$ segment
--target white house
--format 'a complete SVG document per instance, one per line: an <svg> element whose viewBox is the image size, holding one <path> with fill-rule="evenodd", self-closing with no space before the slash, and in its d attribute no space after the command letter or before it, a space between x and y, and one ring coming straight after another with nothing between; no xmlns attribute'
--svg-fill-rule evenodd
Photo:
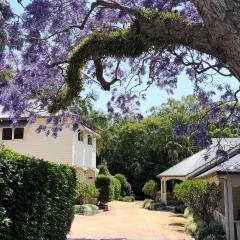
<svg viewBox="0 0 240 240"><path fill-rule="evenodd" d="M214 213L214 217L222 224L226 232L227 240L240 240L240 138L225 138L218 142L213 138L213 144L207 149L205 149L184 160L158 175L157 177L161 179L161 199L166 205L172 196L172 192L175 181L183 181L188 179L197 178L201 179L207 182L215 182L222 192L223 198L219 203L218 208ZM216 154L219 147L227 152L227 156L221 156Z"/></svg>
<svg viewBox="0 0 240 240"><path fill-rule="evenodd" d="M94 128L83 122L78 127L78 131L74 132L71 128L64 128L58 135L56 139L43 133L36 133L36 130L39 125L44 125L46 120L44 116L38 118L34 124L28 124L27 118L22 118L19 123L16 129L11 128L11 123L10 119L3 115L0 118L0 141L8 148L22 154L27 154L38 158L63 164L67 164L75 167L79 170L78 173L80 178L94 184L97 169L96 168L96 141L100 136Z"/></svg>

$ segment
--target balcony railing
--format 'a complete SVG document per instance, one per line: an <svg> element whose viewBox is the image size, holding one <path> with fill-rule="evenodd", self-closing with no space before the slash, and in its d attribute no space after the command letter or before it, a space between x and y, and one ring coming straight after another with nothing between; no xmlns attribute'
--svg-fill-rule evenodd
<svg viewBox="0 0 240 240"><path fill-rule="evenodd" d="M215 219L221 224L222 224L222 225L225 231L226 225L225 216L216 210L215 210L213 214Z"/></svg>

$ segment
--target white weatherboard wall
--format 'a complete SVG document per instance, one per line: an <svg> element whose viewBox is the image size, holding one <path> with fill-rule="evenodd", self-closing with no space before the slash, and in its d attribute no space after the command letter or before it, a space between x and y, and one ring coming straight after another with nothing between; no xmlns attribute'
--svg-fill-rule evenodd
<svg viewBox="0 0 240 240"><path fill-rule="evenodd" d="M73 165L76 166L80 166L85 168L89 168L96 169L96 136L95 136L89 132L88 132L83 128L80 127L80 131L83 133L83 141L78 141L78 134L76 133L74 134L73 139L73 152L72 150L73 158ZM92 138L92 145L88 145L88 136L89 134Z"/></svg>
<svg viewBox="0 0 240 240"><path fill-rule="evenodd" d="M47 137L44 132L39 134L35 132L37 128L40 124L44 124L45 120L43 119L38 119L35 123L31 125L27 125L24 129L24 138L17 140L2 140L2 129L0 129L0 140L6 147L11 149L17 152L22 154L26 154L47 160L64 164L72 165L72 151L73 131L69 128L64 128L62 132L59 132L57 139L50 136Z"/></svg>

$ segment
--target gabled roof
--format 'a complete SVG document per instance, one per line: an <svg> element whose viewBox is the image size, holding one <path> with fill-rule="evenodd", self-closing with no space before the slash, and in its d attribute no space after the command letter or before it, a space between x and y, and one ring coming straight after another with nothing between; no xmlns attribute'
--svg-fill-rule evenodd
<svg viewBox="0 0 240 240"><path fill-rule="evenodd" d="M240 138L224 138L220 140L212 139L212 143L209 148L203 150L197 153L175 165L167 170L158 175L159 178L164 177L174 177L178 176L181 177L192 178L197 176L222 163L227 159L222 156L217 155L217 150L222 149L227 152L229 157L231 157L239 153Z"/></svg>
<svg viewBox="0 0 240 240"><path fill-rule="evenodd" d="M6 112L3 112L3 108L0 104L0 128L6 128L11 127L12 122L10 114ZM94 133L97 137L101 137L100 134L100 129L99 129L95 127L83 120L81 120L80 124L84 126L88 131ZM29 115L30 117L30 112L25 112L27 113L22 114L19 123L19 127L26 127L28 121ZM43 110L39 111L36 108L38 118L47 118L55 115L51 115L47 110Z"/></svg>

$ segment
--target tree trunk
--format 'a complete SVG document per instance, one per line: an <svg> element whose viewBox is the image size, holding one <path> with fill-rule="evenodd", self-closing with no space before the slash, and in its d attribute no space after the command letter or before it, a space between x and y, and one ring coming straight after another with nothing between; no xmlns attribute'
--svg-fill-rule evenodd
<svg viewBox="0 0 240 240"><path fill-rule="evenodd" d="M216 56L224 63L225 63L233 75L240 81L240 0L192 0L193 4L194 3L203 19L205 25L207 29L209 37L209 43L212 48L212 50L216 52Z"/></svg>

